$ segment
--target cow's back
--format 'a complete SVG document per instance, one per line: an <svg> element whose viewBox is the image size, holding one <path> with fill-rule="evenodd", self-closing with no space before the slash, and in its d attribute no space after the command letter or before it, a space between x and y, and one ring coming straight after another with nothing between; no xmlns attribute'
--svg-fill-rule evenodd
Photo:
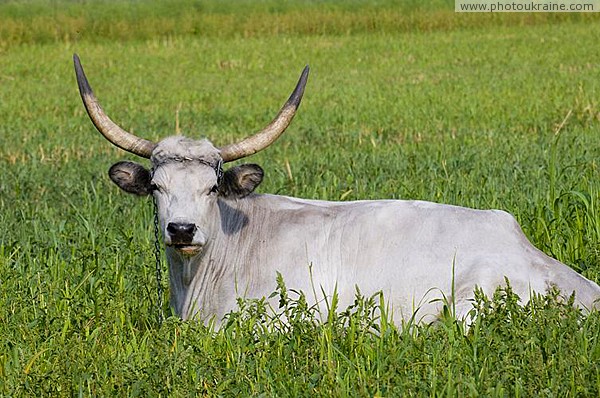
<svg viewBox="0 0 600 398"><path fill-rule="evenodd" d="M249 296L264 296L272 292L275 286L275 274L280 272L289 288L302 290L315 302L322 300L322 291L330 295L336 290L342 307L351 304L358 286L363 294L368 295L381 291L394 308L395 317L409 318L417 308L421 308L422 320L429 320L439 312L442 303L435 300L444 297L466 303L472 297L475 286L482 287L488 295L508 277L516 292L526 299L532 290L542 293L550 286L552 275L560 275L563 280L584 280L590 283L592 297L596 286L564 265L542 253L531 245L512 216L506 212L495 210L478 210L419 201L384 200L376 201L333 202L307 200L271 195L254 195L250 200L248 228L252 231L253 258L248 260L254 280L246 291Z"/></svg>

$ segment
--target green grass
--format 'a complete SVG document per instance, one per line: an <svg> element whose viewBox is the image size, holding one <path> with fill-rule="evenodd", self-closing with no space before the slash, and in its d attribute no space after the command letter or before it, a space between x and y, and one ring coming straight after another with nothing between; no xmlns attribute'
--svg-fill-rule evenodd
<svg viewBox="0 0 600 398"><path fill-rule="evenodd" d="M72 66L72 53L77 51L99 98L114 121L153 140L175 133L176 114L181 132L196 137L207 136L219 145L247 135L267 123L287 97L305 63L311 64L311 74L301 109L291 128L273 147L250 158L268 171L259 191L330 200L385 198L421 199L480 208L500 208L515 214L533 244L595 281L600 281L600 176L598 172L600 119L600 28L594 15L453 15L450 3L435 2L422 6L382 1L367 9L358 2L244 2L239 10L216 2L161 2L156 8L144 2L103 2L93 7L86 3L34 1L0 4L0 302L0 396L184 396L188 395L259 396L598 396L600 392L600 318L596 312L587 318L549 296L521 309L509 289L477 302L479 319L467 333L449 317L434 326L396 328L370 316L374 305L369 298L358 298L354 307L330 316L314 314L297 295L272 281L293 321L286 326L271 316L262 301L242 303L243 311L230 315L226 328L216 331L171 317L160 326L156 318L151 203L121 193L106 177L108 166L130 156L109 145L91 126L79 99Z"/></svg>
<svg viewBox="0 0 600 398"><path fill-rule="evenodd" d="M368 5L359 0L310 0L292 1L262 0L239 0L232 2L185 0L131 1L101 0L90 3L80 0L26 0L22 1L9 1L0 6L0 49L23 43L46 43L60 41L74 43L82 41L103 42L114 40L146 40L161 36L186 36L219 38L280 36L331 35L379 32L390 34L418 32L447 31L466 28L494 26L527 26L568 21L583 22L598 22L598 16L592 13L482 14L454 14L454 2L450 0L384 0L370 1Z"/></svg>

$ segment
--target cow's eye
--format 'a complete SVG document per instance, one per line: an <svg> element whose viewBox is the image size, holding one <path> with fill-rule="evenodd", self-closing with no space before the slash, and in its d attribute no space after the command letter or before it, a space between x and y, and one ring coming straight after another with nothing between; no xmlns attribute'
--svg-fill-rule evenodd
<svg viewBox="0 0 600 398"><path fill-rule="evenodd" d="M210 189L209 194L214 194L218 192L218 187L219 186L215 185Z"/></svg>
<svg viewBox="0 0 600 398"><path fill-rule="evenodd" d="M161 188L157 185L155 183L151 183L150 186L150 191L153 192L157 191L161 191Z"/></svg>

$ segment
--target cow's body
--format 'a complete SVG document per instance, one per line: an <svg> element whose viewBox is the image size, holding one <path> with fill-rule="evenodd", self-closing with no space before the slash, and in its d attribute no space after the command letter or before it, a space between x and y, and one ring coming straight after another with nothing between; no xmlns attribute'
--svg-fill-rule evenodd
<svg viewBox="0 0 600 398"><path fill-rule="evenodd" d="M273 293L277 271L281 273L288 287L303 291L312 302L320 305L336 291L342 308L353 301L357 286L367 296L382 290L397 323L416 313L416 321L431 321L439 315L442 296L455 303L458 317L465 316L471 307L470 299L477 285L489 295L508 278L514 290L526 301L532 292L544 293L550 286L557 286L566 296L575 292L577 305L590 309L600 297L600 287L531 246L512 216L502 211L484 211L417 201L326 202L252 193L262 180L263 172L259 166L250 164L233 167L223 173L222 164L254 154L272 144L289 125L300 103L308 75L308 66L303 72L295 89L274 120L258 133L238 142L217 149L209 141L170 137L155 143L136 136L119 127L102 110L89 85L78 58L74 56L78 85L86 110L97 129L112 143L132 153L151 160L152 170L132 162L117 162L109 171L111 179L125 191L140 195L153 195L156 200L169 263L172 306L182 318L219 319L236 306L236 297L260 298Z"/></svg>
<svg viewBox="0 0 600 398"><path fill-rule="evenodd" d="M174 249L168 248L171 284L171 301L177 313L185 319L199 314L203 318L215 315L217 322L226 313L236 307L236 296L258 298L267 296L274 291L276 273L281 272L288 287L304 291L311 302L324 304L322 292L331 295L336 289L341 307L351 304L358 286L363 294L369 295L381 290L392 309L397 322L412 316L417 308L416 320L431 321L440 314L442 293L456 304L457 315L463 317L472 307L470 300L477 285L490 294L508 278L515 292L526 301L531 292L545 293L554 284L566 294L576 291L576 302L590 309L594 300L600 298L600 288L571 269L541 252L531 245L512 216L506 212L494 210L485 211L419 201L398 201L394 200L343 202L331 202L299 199L282 196L253 194L238 200L220 199L211 236L202 253L195 257L182 256Z"/></svg>

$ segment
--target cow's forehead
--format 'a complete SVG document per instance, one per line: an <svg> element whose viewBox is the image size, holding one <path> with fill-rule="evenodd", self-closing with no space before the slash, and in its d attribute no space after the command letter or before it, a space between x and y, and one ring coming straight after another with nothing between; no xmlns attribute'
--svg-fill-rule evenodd
<svg viewBox="0 0 600 398"><path fill-rule="evenodd" d="M158 143L152 153L151 159L152 163L155 168L166 163L177 161L183 162L190 161L200 161L215 168L219 163L221 159L219 150L207 139L196 140L180 136L173 136L164 139Z"/></svg>

